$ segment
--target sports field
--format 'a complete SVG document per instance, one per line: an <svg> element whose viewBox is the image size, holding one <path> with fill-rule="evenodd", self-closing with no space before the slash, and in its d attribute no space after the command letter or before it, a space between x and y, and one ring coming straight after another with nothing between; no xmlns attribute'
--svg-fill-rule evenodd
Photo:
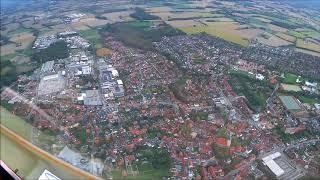
<svg viewBox="0 0 320 180"><path fill-rule="evenodd" d="M291 96L279 96L280 99L284 105L288 110L299 110L301 109L295 98Z"/></svg>
<svg viewBox="0 0 320 180"><path fill-rule="evenodd" d="M289 84L283 84L282 82L281 87L286 91L291 91L298 92L303 90L299 87L301 86Z"/></svg>

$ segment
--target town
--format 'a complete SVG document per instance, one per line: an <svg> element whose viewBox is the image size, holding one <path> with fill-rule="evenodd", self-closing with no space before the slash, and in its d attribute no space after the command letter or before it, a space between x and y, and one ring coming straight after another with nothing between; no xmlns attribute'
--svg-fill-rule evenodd
<svg viewBox="0 0 320 180"><path fill-rule="evenodd" d="M93 53L89 42L74 31L66 31L49 36L37 38L32 48L41 50L49 48L56 43L66 43L69 55L65 58L46 61L29 76L20 76L16 84L2 92L2 99L13 105L12 110L15 114L27 118L36 128L49 130L55 136L56 142L54 148L47 145L43 147L65 161L99 176L111 178L118 172L123 176L137 176L144 171L145 162L153 167L161 166L169 168L166 176L187 179L245 178L274 177L284 179L296 179L308 173L319 173L316 157L311 155L307 157L298 152L306 151L310 154L319 152L319 123L320 103L304 103L299 99L300 93L319 98L319 87L317 83L299 76L291 83L285 82L288 73L282 73L268 68L268 64L260 64L260 56L277 65L277 61L267 57L269 50L273 58L275 53L286 55L291 54L288 49L274 49L256 44L245 50L222 40L205 35L164 37L152 45L158 50L153 52L129 47L111 35L104 38L108 46L100 56ZM320 72L315 62L310 69L306 62L300 70L311 76ZM161 157L156 157L162 164L153 164L155 160L148 159L146 153L161 153ZM250 55L253 50L267 55ZM305 55L311 62L319 60L311 56Z"/></svg>
<svg viewBox="0 0 320 180"><path fill-rule="evenodd" d="M50 1L48 6L43 2L33 6L35 12L8 11L1 20L4 28L1 32L1 124L49 154L99 178L106 179L172 179L176 180L255 179L278 179L283 180L316 179L320 176L320 98L319 12L313 10L297 9L279 2L223 1L179 1L175 2L141 1L94 1L89 3L84 0ZM25 173L23 168L17 169L17 174L29 179L38 176L38 171L49 171L62 179L78 179L73 175L59 172L56 167L51 169L46 163L28 160L27 164L35 164L35 170Z"/></svg>

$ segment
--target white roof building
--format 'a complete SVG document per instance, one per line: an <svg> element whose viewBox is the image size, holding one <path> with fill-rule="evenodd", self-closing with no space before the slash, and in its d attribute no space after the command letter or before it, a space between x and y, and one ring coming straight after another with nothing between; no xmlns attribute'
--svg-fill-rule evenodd
<svg viewBox="0 0 320 180"><path fill-rule="evenodd" d="M281 156L281 153L279 152L275 152L277 153L274 153L263 158L262 159L265 165L268 166L269 169L278 177L284 174L284 170L273 160Z"/></svg>
<svg viewBox="0 0 320 180"><path fill-rule="evenodd" d="M305 84L306 86L317 87L317 83L315 82L311 83L313 82L306 81Z"/></svg>
<svg viewBox="0 0 320 180"><path fill-rule="evenodd" d="M117 84L119 85L123 85L123 81L121 80L117 80Z"/></svg>
<svg viewBox="0 0 320 180"><path fill-rule="evenodd" d="M38 179L39 180L62 180L56 176L52 173L46 169L45 169L43 173L42 173Z"/></svg>
<svg viewBox="0 0 320 180"><path fill-rule="evenodd" d="M117 70L114 69L110 72L112 72L112 76L114 77L118 77L119 75Z"/></svg>

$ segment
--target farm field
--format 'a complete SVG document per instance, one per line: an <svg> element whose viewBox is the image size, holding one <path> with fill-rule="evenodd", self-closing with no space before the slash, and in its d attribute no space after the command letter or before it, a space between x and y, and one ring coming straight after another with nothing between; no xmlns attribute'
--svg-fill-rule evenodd
<svg viewBox="0 0 320 180"><path fill-rule="evenodd" d="M102 14L101 16L105 17L106 18L110 21L114 23L114 22L118 22L127 21L131 19L133 20L134 19L130 17L130 14L134 12L135 11L122 11L118 12L115 12Z"/></svg>
<svg viewBox="0 0 320 180"><path fill-rule="evenodd" d="M247 46L248 44L247 38L248 40L252 34L253 33L247 33L247 37L246 38L246 33L242 33L246 31L250 31L250 29L246 30L238 30L239 26L240 28L240 23L230 22L207 22L207 26L204 25L200 26L194 26L196 27L191 26L179 28L178 26L178 29L180 29L188 34L194 34L204 32L210 35L216 36L235 43L240 45ZM255 30L251 32L258 33Z"/></svg>
<svg viewBox="0 0 320 180"><path fill-rule="evenodd" d="M315 51L310 51L305 49L295 48L296 53L297 52L300 52L308 54L315 56L316 56L320 57L320 53L314 52Z"/></svg>
<svg viewBox="0 0 320 180"><path fill-rule="evenodd" d="M100 48L96 50L96 55L100 57L104 57L112 55L112 50L107 48Z"/></svg>
<svg viewBox="0 0 320 180"><path fill-rule="evenodd" d="M1 54L1 56L5 56L7 55L14 54L15 52L16 45L12 43L9 44L1 46L0 50Z"/></svg>
<svg viewBox="0 0 320 180"><path fill-rule="evenodd" d="M305 41L301 39L297 39L296 46L296 47L309 50L313 51L320 52L320 44L316 44L316 43L308 41Z"/></svg>
<svg viewBox="0 0 320 180"><path fill-rule="evenodd" d="M113 21L107 20L98 19L93 17L91 19L91 17L89 18L82 19L78 22L80 22L87 26L91 27L95 27L107 24L107 23L111 23Z"/></svg>
<svg viewBox="0 0 320 180"><path fill-rule="evenodd" d="M283 33L279 32L280 33L275 33L276 36L287 41L291 42L295 42L296 41L296 37Z"/></svg>
<svg viewBox="0 0 320 180"><path fill-rule="evenodd" d="M264 33L264 36L260 36L256 38L259 42L266 45L271 46L277 47L282 46L292 45L292 42L287 41L278 37L275 35L268 33Z"/></svg>
<svg viewBox="0 0 320 180"><path fill-rule="evenodd" d="M21 33L11 37L10 40L10 41L14 42L18 44L20 44L20 46L16 47L16 50L26 49L30 47L35 39L37 37L33 36L33 33Z"/></svg>

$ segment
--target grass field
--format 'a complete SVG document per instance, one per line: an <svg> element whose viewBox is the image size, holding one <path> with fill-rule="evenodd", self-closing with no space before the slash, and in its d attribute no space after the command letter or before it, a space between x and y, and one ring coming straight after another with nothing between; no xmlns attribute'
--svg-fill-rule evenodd
<svg viewBox="0 0 320 180"><path fill-rule="evenodd" d="M303 96L299 96L298 98L301 102L311 104L320 103L320 100L318 99L313 98L311 97Z"/></svg>
<svg viewBox="0 0 320 180"><path fill-rule="evenodd" d="M298 92L303 90L301 89L300 86L289 84L281 84L282 88L286 91L291 91Z"/></svg>
<svg viewBox="0 0 320 180"><path fill-rule="evenodd" d="M24 138L28 140L30 140L32 130L32 126L19 117L14 115L3 107L1 107L1 124L5 126L18 134Z"/></svg>
<svg viewBox="0 0 320 180"><path fill-rule="evenodd" d="M99 34L97 29L88 29L90 30L86 30L80 31L80 35L84 38L88 40L91 44L93 44L95 48L101 48L102 46L102 44L100 34Z"/></svg>
<svg viewBox="0 0 320 180"><path fill-rule="evenodd" d="M296 81L299 77L297 75L290 73L285 73L284 77L285 77L283 80L284 83L292 84L296 84L297 82Z"/></svg>
<svg viewBox="0 0 320 180"><path fill-rule="evenodd" d="M129 175L125 177L121 175L121 174L120 170L114 170L112 173L113 179L126 180L133 180L137 179L142 180L161 179L161 177L166 176L168 176L168 171L163 169L163 168L156 169L154 168L149 164L143 164L145 165L140 165L138 166L139 172L139 174L135 176Z"/></svg>
<svg viewBox="0 0 320 180"><path fill-rule="evenodd" d="M304 38L305 36L305 35L299 32L290 30L288 33L288 34L297 38Z"/></svg>

